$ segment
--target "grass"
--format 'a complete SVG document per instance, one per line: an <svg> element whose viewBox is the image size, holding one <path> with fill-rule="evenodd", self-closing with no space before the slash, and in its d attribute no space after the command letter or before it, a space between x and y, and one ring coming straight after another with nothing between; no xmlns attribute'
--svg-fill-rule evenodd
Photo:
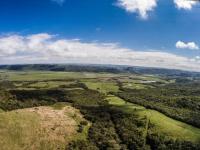
<svg viewBox="0 0 200 150"><path fill-rule="evenodd" d="M74 141L79 141L80 139L80 141L84 140L82 141L87 140L88 136L88 132L90 127L91 127L91 123L88 123L88 125L84 126L83 130L82 131L82 132L76 134L73 138Z"/></svg>
<svg viewBox="0 0 200 150"><path fill-rule="evenodd" d="M37 139L37 135L35 131L36 131L39 126L39 119L37 115L36 114L28 113L17 113L13 111L14 112L4 113L0 113L0 144L2 149L7 150L11 149L15 150L19 150L22 149L23 146L24 150L27 145L31 146L30 144L34 142L35 139Z"/></svg>
<svg viewBox="0 0 200 150"><path fill-rule="evenodd" d="M1 108L0 110L0 113L4 112Z"/></svg>
<svg viewBox="0 0 200 150"><path fill-rule="evenodd" d="M78 73L66 72L57 72L43 71L39 72L41 71L30 71L26 72L7 72L8 76L8 79L12 81L33 81L38 80L36 81L48 80L63 79L67 79L72 78L72 79L76 78L80 78L82 76Z"/></svg>
<svg viewBox="0 0 200 150"><path fill-rule="evenodd" d="M61 110L68 105L70 105L70 103L64 102L58 102L50 106L54 109L57 110Z"/></svg>
<svg viewBox="0 0 200 150"><path fill-rule="evenodd" d="M55 109L52 109L52 107L44 107L32 108L0 113L0 141L1 149L6 150L23 150L28 149L33 150L38 149L42 150L43 149L53 150L58 149L64 150L67 143L71 141L77 134L78 123L76 121L72 116L78 117L81 122L81 115L78 110L75 109L70 106L66 106L64 103L60 103L54 106ZM89 127L86 127L83 133L85 136Z"/></svg>
<svg viewBox="0 0 200 150"><path fill-rule="evenodd" d="M143 89L150 88L152 87L147 85L136 83L123 83L123 87L125 88L134 89Z"/></svg>
<svg viewBox="0 0 200 150"><path fill-rule="evenodd" d="M87 120L88 124L84 126L82 132L78 132L70 139L73 140L86 140L88 136L88 131L91 125L91 122L90 124ZM76 112L77 113L71 113L69 112L66 114L72 118L76 121L77 125L80 125L81 121L86 121L77 109ZM65 102L58 102L51 106L52 108L57 110L61 110L65 107L70 105L69 103Z"/></svg>
<svg viewBox="0 0 200 150"><path fill-rule="evenodd" d="M2 79L4 79L12 81L35 81L35 80L39 81L46 80L65 79L81 79L96 78L100 78L98 77L104 78L108 78L118 76L118 75L106 73L95 73L77 72L62 72L44 71L9 71L3 71L5 72L0 72L0 75Z"/></svg>
<svg viewBox="0 0 200 150"><path fill-rule="evenodd" d="M90 124L87 120L88 124L84 126L82 132L78 132L70 139L73 140L86 140L88 136L88 131L91 125L91 122ZM77 125L80 125L81 121L86 121L77 109L76 112L77 113L71 113L69 112L66 114L72 118L76 121ZM60 102L56 103L53 105L51 107L56 110L61 110L65 107L71 105L70 103L64 102Z"/></svg>
<svg viewBox="0 0 200 150"><path fill-rule="evenodd" d="M120 109L129 113L131 113L133 112L139 115L140 118L144 118L145 117L149 119L150 123L154 125L149 132L160 133L164 134L164 135L174 139L177 139L189 141L196 143L200 141L200 129L187 124L182 122L178 121L166 116L158 111L152 110L147 109L142 106L131 103L128 103L118 97L113 96L109 95L107 99L108 100L110 105L116 106Z"/></svg>
<svg viewBox="0 0 200 150"><path fill-rule="evenodd" d="M100 79L102 80L112 78L121 79L122 82L127 82L150 81L155 81L160 82L167 83L167 81L156 76L135 75L131 74L121 74L103 73L97 73L79 72L63 72L45 71L4 71L0 72L0 79L5 79L11 81L36 81L34 80L40 81L44 80L67 79Z"/></svg>
<svg viewBox="0 0 200 150"><path fill-rule="evenodd" d="M144 110L145 108L145 107L135 104L127 102L120 98L112 95L108 95L107 98L108 101L110 105L118 106L119 108L123 110L128 112L132 112L134 110Z"/></svg>
<svg viewBox="0 0 200 150"><path fill-rule="evenodd" d="M140 112L142 116L143 115L147 114L147 115L150 120L150 122L154 124L156 126L152 128L153 132L159 132L163 133L167 136L174 137L175 139L177 138L188 141L196 142L200 142L200 129L194 127L185 123L172 119L168 117L167 117L161 113L160 113L157 111L151 110L147 110L149 111Z"/></svg>
<svg viewBox="0 0 200 150"><path fill-rule="evenodd" d="M86 84L86 86L90 89L96 90L102 93L115 92L116 92L120 89L119 88L116 84L117 83L111 82L98 82L100 81L93 82L89 81L85 81L84 84Z"/></svg>

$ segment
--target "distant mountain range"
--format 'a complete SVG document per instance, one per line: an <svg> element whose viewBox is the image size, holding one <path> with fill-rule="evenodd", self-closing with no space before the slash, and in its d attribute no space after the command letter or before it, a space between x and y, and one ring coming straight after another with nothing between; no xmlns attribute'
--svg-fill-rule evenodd
<svg viewBox="0 0 200 150"><path fill-rule="evenodd" d="M0 70L4 70L21 71L57 71L76 72L94 72L101 73L99 72L116 73L125 73L144 74L149 74L167 76L171 76L191 77L200 77L200 72L194 72L186 71L171 69L156 68L144 67L130 66L110 65L95 65L77 64L29 64L25 65L0 65Z"/></svg>

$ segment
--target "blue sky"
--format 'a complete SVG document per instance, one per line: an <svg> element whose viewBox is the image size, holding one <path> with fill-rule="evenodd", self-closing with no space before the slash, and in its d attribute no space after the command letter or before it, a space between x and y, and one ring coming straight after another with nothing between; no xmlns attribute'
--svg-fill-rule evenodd
<svg viewBox="0 0 200 150"><path fill-rule="evenodd" d="M116 64L171 68L200 71L200 59L199 55L200 35L200 6L197 2L186 0L83 0L5 0L1 0L0 5L0 64L37 63L89 63Z"/></svg>

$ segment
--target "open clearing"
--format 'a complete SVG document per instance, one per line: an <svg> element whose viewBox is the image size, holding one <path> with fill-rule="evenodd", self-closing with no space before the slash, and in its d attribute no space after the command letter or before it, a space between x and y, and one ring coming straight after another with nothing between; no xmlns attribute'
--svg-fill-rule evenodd
<svg viewBox="0 0 200 150"><path fill-rule="evenodd" d="M149 119L150 123L154 125L151 129L150 133L151 132L156 133L161 133L174 139L179 139L188 141L195 142L195 143L200 141L200 129L187 124L173 119L159 112L154 110L146 109L145 107L135 104L127 102L126 102L118 97L110 95L109 95L107 99L111 105L117 106L120 109L129 113L129 112L133 112L136 113L142 118L147 117L145 118Z"/></svg>
<svg viewBox="0 0 200 150"><path fill-rule="evenodd" d="M96 73L78 72L62 72L44 71L3 71L5 72L0 72L0 75L2 79L6 79L10 81L41 81L45 79L46 80L53 80L57 79L61 80L70 79L84 79L101 78L105 78L116 77L120 75L111 74L107 73Z"/></svg>
<svg viewBox="0 0 200 150"><path fill-rule="evenodd" d="M97 82L93 81L95 82L85 81L87 82L83 82L89 89L96 90L102 93L113 92L117 92L119 88L116 84L117 83L109 82L103 82L95 81Z"/></svg>
<svg viewBox="0 0 200 150"><path fill-rule="evenodd" d="M82 118L82 117L78 110L70 106L59 107L57 106L51 107L42 107L30 108L18 110L7 112L0 112L0 141L1 149L6 150L26 150L24 149L34 150L38 149L45 150L65 149L65 147L70 140L77 134L77 130L79 122Z"/></svg>

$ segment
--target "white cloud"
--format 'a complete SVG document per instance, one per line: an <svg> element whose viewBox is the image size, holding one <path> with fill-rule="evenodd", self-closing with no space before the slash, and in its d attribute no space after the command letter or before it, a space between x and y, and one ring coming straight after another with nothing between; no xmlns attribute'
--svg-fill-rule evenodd
<svg viewBox="0 0 200 150"><path fill-rule="evenodd" d="M148 13L149 11L153 11L154 9L157 5L157 0L118 0L117 2L117 6L118 6L124 9L128 12L133 13L138 13L141 18L143 19L147 19L148 17Z"/></svg>
<svg viewBox="0 0 200 150"><path fill-rule="evenodd" d="M42 34L37 34L24 36L20 35L16 35L0 36L0 64L15 64L24 63L28 64L33 63L80 63L103 64L130 65L135 66L160 67L165 68L170 68L179 69L200 71L200 61L193 61L187 57L179 56L174 54L158 51L138 51L132 49L124 48L115 43L84 42L80 40L76 39L60 39L56 36L44 33L40 33Z"/></svg>
<svg viewBox="0 0 200 150"><path fill-rule="evenodd" d="M50 0L57 3L60 5L61 5L66 1L64 0Z"/></svg>
<svg viewBox="0 0 200 150"><path fill-rule="evenodd" d="M176 6L178 9L182 9L191 10L193 6L195 6L198 2L194 0L174 0L174 2Z"/></svg>
<svg viewBox="0 0 200 150"><path fill-rule="evenodd" d="M200 64L200 56L194 56L196 57L189 59L193 62L198 63Z"/></svg>
<svg viewBox="0 0 200 150"><path fill-rule="evenodd" d="M200 60L200 56L196 56L195 59Z"/></svg>
<svg viewBox="0 0 200 150"><path fill-rule="evenodd" d="M199 46L194 42L190 42L186 43L182 41L177 41L176 44L176 48L184 49L197 50L199 49Z"/></svg>

